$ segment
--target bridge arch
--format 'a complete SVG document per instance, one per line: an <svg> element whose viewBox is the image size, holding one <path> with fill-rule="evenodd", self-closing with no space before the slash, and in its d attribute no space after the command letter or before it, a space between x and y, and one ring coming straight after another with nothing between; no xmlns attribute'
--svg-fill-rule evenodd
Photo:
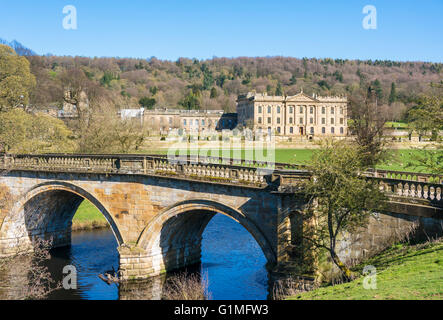
<svg viewBox="0 0 443 320"><path fill-rule="evenodd" d="M103 215L108 222L115 237L119 245L125 242L120 231L118 224L103 204L94 196L86 190L71 183L59 181L48 181L34 186L18 199L6 217L0 229L0 234L4 235L8 238L16 238L19 246L29 245L26 240L31 241L35 237L41 237L48 238L53 235L54 246L61 246L70 244L70 234L72 219L82 201L86 199L92 203Z"/></svg>
<svg viewBox="0 0 443 320"><path fill-rule="evenodd" d="M202 235L207 225L215 214L220 213L232 219L242 225L252 236L260 246L265 257L270 264L276 263L276 254L269 240L256 224L240 211L231 207L215 201L209 200L194 199L180 202L173 205L167 208L153 218L140 235L137 246L146 250L151 256L162 254L165 259L165 248L181 248L185 255L188 251L192 253L193 247L197 247L198 253L198 259L200 259L200 248ZM184 265L190 264L185 262Z"/></svg>

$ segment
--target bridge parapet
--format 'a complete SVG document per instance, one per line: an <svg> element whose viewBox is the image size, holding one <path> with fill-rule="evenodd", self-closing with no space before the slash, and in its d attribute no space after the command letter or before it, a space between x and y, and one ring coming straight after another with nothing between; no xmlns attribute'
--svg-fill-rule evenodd
<svg viewBox="0 0 443 320"><path fill-rule="evenodd" d="M213 157L183 156L171 159L161 155L102 155L66 154L22 155L4 154L0 156L0 170L12 170L58 172L92 173L105 174L127 174L165 176L185 179L206 181L221 184L237 184L262 188L272 185L284 193L292 193L297 189L301 182L310 176L306 166L281 163L269 163L262 161ZM410 199L417 199L426 200L443 208L442 190L443 176L420 173L383 170L373 170L365 173L368 178L379 180L380 188L390 195Z"/></svg>
<svg viewBox="0 0 443 320"><path fill-rule="evenodd" d="M238 184L257 187L265 187L269 184L267 179L275 166L271 167L256 161L239 161L232 159L209 157L202 158L182 157L176 158L172 161L163 156L149 155L66 155L58 154L36 155L21 155L3 154L0 158L0 170L11 170L57 172L89 173L106 174L125 174L167 176L186 179L207 181L225 184ZM285 164L278 164L278 167L284 167Z"/></svg>
<svg viewBox="0 0 443 320"><path fill-rule="evenodd" d="M423 182L433 182L436 184L443 184L443 175L436 175L424 173L411 172L405 171L400 171L382 170L378 169L374 170L368 172L367 175L375 177L392 179L403 180Z"/></svg>
<svg viewBox="0 0 443 320"><path fill-rule="evenodd" d="M435 183L419 181L406 180L402 180L383 178L373 178L379 180L380 189L386 192L387 196L393 196L399 198L409 199L424 200L429 203L438 207L443 208L443 194L442 196L443 185Z"/></svg>

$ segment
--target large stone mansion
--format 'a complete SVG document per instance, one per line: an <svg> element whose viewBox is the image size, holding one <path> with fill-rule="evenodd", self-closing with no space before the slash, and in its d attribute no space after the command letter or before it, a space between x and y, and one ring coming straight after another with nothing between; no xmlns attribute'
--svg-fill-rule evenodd
<svg viewBox="0 0 443 320"><path fill-rule="evenodd" d="M196 132L201 133L207 131L218 130L231 130L239 125L265 134L271 134L285 136L305 136L309 137L320 136L344 136L348 134L347 119L347 107L348 101L346 97L338 96L332 96L324 97L315 95L311 97L302 92L293 96L271 96L266 94L250 93L238 96L237 103L237 113L226 113L221 110L189 110L164 108L151 110L141 109L123 109L118 112L122 119L127 118L140 119L142 125L147 127L150 131L165 134L174 129L180 129L187 133ZM69 91L65 96L64 108L58 112L58 118L69 119L77 116L77 107L69 98Z"/></svg>
<svg viewBox="0 0 443 320"><path fill-rule="evenodd" d="M279 135L292 136L296 135L307 136L345 136L347 133L347 98L338 96L332 97L323 97L314 95L311 97L302 92L293 96L269 96L265 94L250 93L238 96L237 107L238 123L246 127L266 133L273 133Z"/></svg>

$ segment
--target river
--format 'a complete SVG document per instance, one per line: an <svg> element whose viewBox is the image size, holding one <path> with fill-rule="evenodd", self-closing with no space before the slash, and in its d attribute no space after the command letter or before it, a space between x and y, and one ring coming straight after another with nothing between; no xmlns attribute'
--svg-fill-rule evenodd
<svg viewBox="0 0 443 320"><path fill-rule="evenodd" d="M267 298L268 292L268 274L265 267L266 260L259 246L253 238L240 224L225 216L218 214L211 221L206 228L203 235L201 273L205 275L209 283L208 288L212 299L241 299L262 300ZM90 299L111 300L120 299L119 288L116 284L109 285L98 278L98 274L108 270L113 267L118 270L118 260L117 243L110 229L73 232L71 247L54 249L51 253L51 258L48 262L47 266L55 279L62 280L62 268L67 265L74 265L77 270L77 290L60 289L51 293L47 299Z"/></svg>

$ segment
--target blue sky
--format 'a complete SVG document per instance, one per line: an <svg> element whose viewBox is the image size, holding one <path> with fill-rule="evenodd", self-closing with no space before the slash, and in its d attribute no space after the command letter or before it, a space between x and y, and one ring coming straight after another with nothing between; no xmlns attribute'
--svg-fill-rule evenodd
<svg viewBox="0 0 443 320"><path fill-rule="evenodd" d="M147 58L153 56L163 59L175 60L179 57L184 57L204 59L214 57L262 56L323 57L358 59L386 59L406 61L424 61L443 62L443 0L414 1L410 0L350 0L346 1L292 0L226 0L222 1L208 0L164 0L158 1L144 0L109 1L95 0L48 0L44 1L18 0L2 0L0 8L0 38L11 41L15 39L40 54L50 53L58 55L110 56ZM62 11L65 5L73 5L77 8L78 30L65 30L62 25L64 15ZM365 15L362 11L365 5L374 5L377 10L377 30L365 30L361 24Z"/></svg>

